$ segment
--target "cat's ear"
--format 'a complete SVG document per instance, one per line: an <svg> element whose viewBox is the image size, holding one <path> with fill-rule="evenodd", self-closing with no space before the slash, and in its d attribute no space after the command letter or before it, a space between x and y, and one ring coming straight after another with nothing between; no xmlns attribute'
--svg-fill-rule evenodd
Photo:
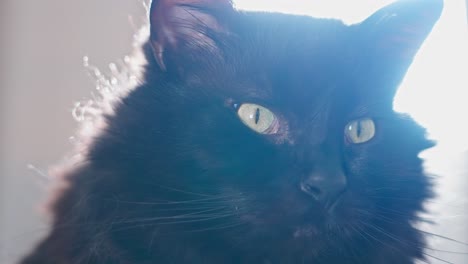
<svg viewBox="0 0 468 264"><path fill-rule="evenodd" d="M362 33L363 41L360 45L365 51L365 56L368 57L366 70L369 75L382 76L389 85L396 88L401 81L421 45L431 31L434 25L439 18L443 8L443 0L400 0L381 9L367 19L358 26ZM393 97L395 91L391 91Z"/></svg>
<svg viewBox="0 0 468 264"><path fill-rule="evenodd" d="M166 57L167 53L188 50L195 52L199 49L216 49L216 44L213 36L220 33L224 34L228 32L223 18L227 17L233 10L232 2L229 0L153 0L151 5L150 14L150 25L151 23L150 42L153 50L154 56L160 67L164 70L166 69Z"/></svg>

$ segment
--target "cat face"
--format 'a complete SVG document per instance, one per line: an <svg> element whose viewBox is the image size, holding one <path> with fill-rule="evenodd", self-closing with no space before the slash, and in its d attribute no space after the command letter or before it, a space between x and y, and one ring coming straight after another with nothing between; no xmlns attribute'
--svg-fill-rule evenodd
<svg viewBox="0 0 468 264"><path fill-rule="evenodd" d="M211 231L211 236L241 247L263 250L284 249L288 244L292 251L326 247L329 242L344 243L369 239L361 233L378 234L380 230L391 230L416 219L416 213L422 209L422 202L430 196L428 179L423 174L418 152L432 145L424 137L424 130L407 117L392 112L393 96L417 49L439 16L441 5L439 1L404 1L386 7L360 24L347 26L338 21L278 14L240 12L233 10L228 1L154 1L151 11L151 48L154 56L147 69L150 77L137 93L146 103L138 107L149 119L145 121L144 130L155 132L145 138L145 146L152 146L151 165L154 169L146 172L159 189L148 191L147 199L170 201L171 210L178 210L178 214L193 217L174 226L172 230Z"/></svg>

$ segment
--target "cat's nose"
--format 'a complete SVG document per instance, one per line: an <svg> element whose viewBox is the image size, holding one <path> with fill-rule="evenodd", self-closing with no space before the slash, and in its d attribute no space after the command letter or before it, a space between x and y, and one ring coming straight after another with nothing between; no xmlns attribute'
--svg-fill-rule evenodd
<svg viewBox="0 0 468 264"><path fill-rule="evenodd" d="M300 189L305 193L312 197L321 204L328 209L332 206L346 189L347 184L347 180L345 175L341 172L331 173L321 173L315 172L311 173L302 179L300 183Z"/></svg>

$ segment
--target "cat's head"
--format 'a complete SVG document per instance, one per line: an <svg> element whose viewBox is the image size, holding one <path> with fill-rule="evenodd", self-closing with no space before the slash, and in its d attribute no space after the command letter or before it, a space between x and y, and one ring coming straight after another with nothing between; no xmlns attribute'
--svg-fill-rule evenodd
<svg viewBox="0 0 468 264"><path fill-rule="evenodd" d="M140 94L148 102L140 109L147 111L145 128L146 147L153 146L151 162L156 168L149 173L159 188L146 197L154 196L155 201L177 201L169 205L180 215L192 215L185 224L174 224L175 229L214 230L217 235L251 246L294 245L298 251L305 240L318 247L335 238L353 238L362 229L372 235L377 227L387 230L408 224L422 208L422 202L430 196L430 182L423 172L418 153L432 145L424 137L424 130L407 117L394 113L392 106L394 94L418 49L440 15L443 2L439 0L413 0L401 1L383 8L361 23L348 26L339 21L273 13L242 12L234 9L229 1L216 0L154 0L151 9L151 51L147 81Z"/></svg>

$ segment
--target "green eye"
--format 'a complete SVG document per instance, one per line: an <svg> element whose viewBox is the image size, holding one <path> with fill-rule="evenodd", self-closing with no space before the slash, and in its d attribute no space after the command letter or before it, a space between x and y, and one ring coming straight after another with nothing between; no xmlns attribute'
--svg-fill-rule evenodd
<svg viewBox="0 0 468 264"><path fill-rule="evenodd" d="M263 134L273 134L277 133L279 127L279 123L276 116L268 109L262 106L254 104L247 103L239 106L237 113L242 122L251 129L258 133Z"/></svg>
<svg viewBox="0 0 468 264"><path fill-rule="evenodd" d="M366 142L372 139L375 135L375 124L373 120L369 118L364 118L362 119L354 120L348 123L346 127L345 128L345 133L346 137L351 143L358 144Z"/></svg>

